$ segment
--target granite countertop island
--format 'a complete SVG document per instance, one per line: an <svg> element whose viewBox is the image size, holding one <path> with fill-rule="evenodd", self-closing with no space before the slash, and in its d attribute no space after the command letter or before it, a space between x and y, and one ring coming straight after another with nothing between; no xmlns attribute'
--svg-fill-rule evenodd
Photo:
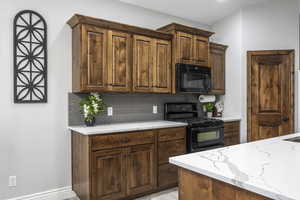
<svg viewBox="0 0 300 200"><path fill-rule="evenodd" d="M181 127L187 126L187 123L176 122L166 121L160 120L162 121L151 121L141 122L121 123L116 123L99 125L91 127L81 126L70 126L69 129L75 132L85 135L103 134L116 133L131 131L141 131L146 130L157 129Z"/></svg>
<svg viewBox="0 0 300 200"><path fill-rule="evenodd" d="M211 179L220 181L268 198L278 200L300 200L300 191L299 187L300 177L300 143L287 141L284 139L299 137L300 133L269 139L238 145L212 150L175 157L170 158L170 163L174 164L185 170L211 178Z"/></svg>

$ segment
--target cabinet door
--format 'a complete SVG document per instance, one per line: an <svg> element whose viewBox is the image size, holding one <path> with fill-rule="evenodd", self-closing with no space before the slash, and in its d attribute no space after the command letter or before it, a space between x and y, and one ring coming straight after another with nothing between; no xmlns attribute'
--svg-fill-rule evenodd
<svg viewBox="0 0 300 200"><path fill-rule="evenodd" d="M225 94L225 54L226 48L219 47L213 44L211 44L210 49L210 59L212 74L212 91L210 91L214 94Z"/></svg>
<svg viewBox="0 0 300 200"><path fill-rule="evenodd" d="M148 144L146 145L142 145L130 147L129 150L127 164L127 191L129 195L133 195L145 192L150 191L155 188L156 183L155 162L156 159L154 157L155 152L154 145L152 144Z"/></svg>
<svg viewBox="0 0 300 200"><path fill-rule="evenodd" d="M177 43L176 54L177 56L176 63L180 63L193 64L193 35L181 32L178 32L177 35Z"/></svg>
<svg viewBox="0 0 300 200"><path fill-rule="evenodd" d="M129 92L131 89L132 76L131 75L131 38L129 34L119 32L111 31L111 29L108 33L108 90L112 91L121 92Z"/></svg>
<svg viewBox="0 0 300 200"><path fill-rule="evenodd" d="M204 66L208 66L209 68L209 47L208 38L203 37L199 36L194 36L193 39L193 48L194 48L193 52L193 56L194 64Z"/></svg>
<svg viewBox="0 0 300 200"><path fill-rule="evenodd" d="M170 41L160 40L155 40L155 50L154 61L153 78L153 82L154 86L153 91L159 93L171 93L171 43Z"/></svg>
<svg viewBox="0 0 300 200"><path fill-rule="evenodd" d="M92 155L92 199L103 200L113 200L125 197L126 195L126 171L124 166L126 166L126 162L125 151L121 149L117 149L115 150L109 150L93 152Z"/></svg>
<svg viewBox="0 0 300 200"><path fill-rule="evenodd" d="M133 40L133 91L136 92L150 92L152 91L153 83L153 64L154 48L154 44L153 39L148 37L136 35L134 35Z"/></svg>
<svg viewBox="0 0 300 200"><path fill-rule="evenodd" d="M88 91L102 91L106 90L107 84L107 30L96 27L95 26L83 25L82 30L82 56L83 60L82 65L81 83L83 90Z"/></svg>

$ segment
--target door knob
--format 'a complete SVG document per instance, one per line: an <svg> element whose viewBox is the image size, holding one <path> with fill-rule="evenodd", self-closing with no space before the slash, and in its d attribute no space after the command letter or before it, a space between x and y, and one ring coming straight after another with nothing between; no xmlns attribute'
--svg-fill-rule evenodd
<svg viewBox="0 0 300 200"><path fill-rule="evenodd" d="M282 118L282 121L287 122L285 121L289 121L289 117L286 116Z"/></svg>

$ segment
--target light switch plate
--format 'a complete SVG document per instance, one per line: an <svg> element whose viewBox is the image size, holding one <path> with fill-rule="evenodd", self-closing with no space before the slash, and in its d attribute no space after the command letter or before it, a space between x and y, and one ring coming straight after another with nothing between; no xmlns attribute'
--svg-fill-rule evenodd
<svg viewBox="0 0 300 200"><path fill-rule="evenodd" d="M153 114L157 114L158 110L158 109L157 105L153 105Z"/></svg>
<svg viewBox="0 0 300 200"><path fill-rule="evenodd" d="M17 183L17 177L15 176L9 176L9 178L8 183L9 181L8 186L11 187L16 187Z"/></svg>
<svg viewBox="0 0 300 200"><path fill-rule="evenodd" d="M109 116L113 116L113 107L108 107L107 110L107 115Z"/></svg>

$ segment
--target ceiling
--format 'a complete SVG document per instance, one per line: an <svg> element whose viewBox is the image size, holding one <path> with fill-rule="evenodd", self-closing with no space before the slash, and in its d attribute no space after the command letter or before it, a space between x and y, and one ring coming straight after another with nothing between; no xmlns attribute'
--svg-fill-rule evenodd
<svg viewBox="0 0 300 200"><path fill-rule="evenodd" d="M120 0L120 1L138 6L157 11L163 13L191 20L202 24L211 25L223 18L239 10L239 9L250 5L266 2L270 0Z"/></svg>

